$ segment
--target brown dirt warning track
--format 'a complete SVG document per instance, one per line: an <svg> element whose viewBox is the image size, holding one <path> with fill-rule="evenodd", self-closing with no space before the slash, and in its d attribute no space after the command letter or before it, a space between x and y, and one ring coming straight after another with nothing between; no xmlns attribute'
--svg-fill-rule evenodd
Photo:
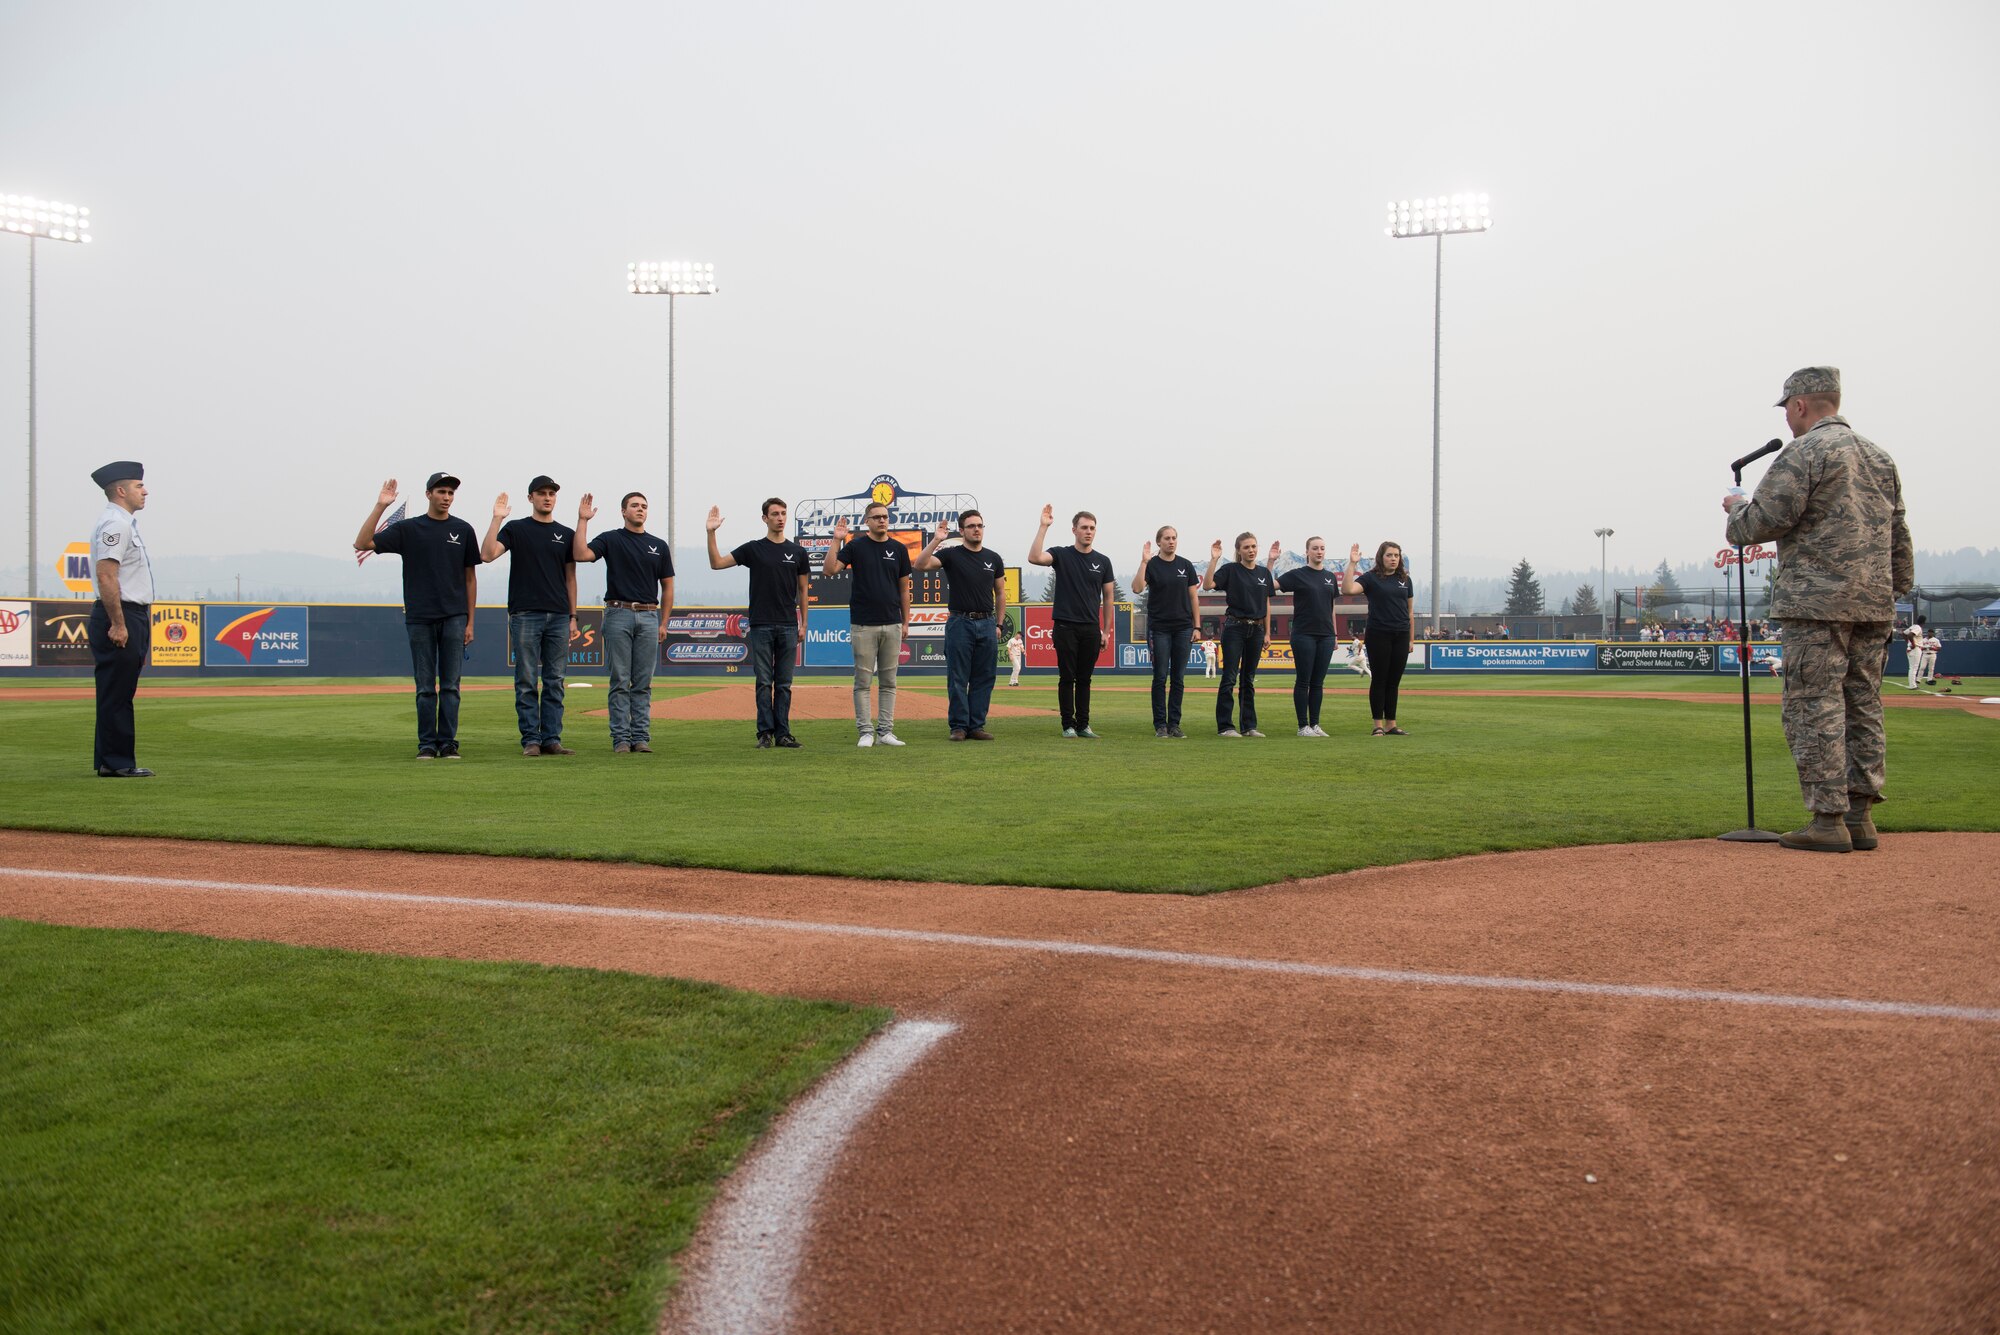
<svg viewBox="0 0 2000 1335"><path fill-rule="evenodd" d="M809 1331L1994 1331L2000 1318L2000 835L1886 835L1875 853L1830 857L1702 842L1484 856L1296 882L1207 898L757 876L659 868L1 833L0 914L53 922L129 926L390 952L608 967L873 1004L959 1026L868 1115L822 1192L794 1300L794 1329ZM191 886L18 875L20 869L229 883ZM298 887L398 892L416 900L303 896ZM651 916L592 916L560 905L646 909ZM1564 984L1638 985L1629 992L1549 990Z"/></svg>

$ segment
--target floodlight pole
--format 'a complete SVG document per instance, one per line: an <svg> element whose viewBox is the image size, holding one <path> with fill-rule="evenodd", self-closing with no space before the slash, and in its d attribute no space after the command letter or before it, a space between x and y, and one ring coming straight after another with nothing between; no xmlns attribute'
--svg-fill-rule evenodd
<svg viewBox="0 0 2000 1335"><path fill-rule="evenodd" d="M677 467L675 434L677 405L677 395L675 369L675 326L676 300L674 294L669 294L668 385L668 513L667 526L668 550L671 556L675 549L676 537L676 509Z"/></svg>
<svg viewBox="0 0 2000 1335"><path fill-rule="evenodd" d="M1608 641L1611 637L1609 632L1608 585L1608 537L1614 535L1614 530L1608 527L1595 529L1595 534L1601 541L1600 594L1601 639Z"/></svg>
<svg viewBox="0 0 2000 1335"><path fill-rule="evenodd" d="M28 382L27 561L28 597L33 598L38 595L37 547L38 531L36 498L38 475L37 403L37 342L36 237L72 243L91 242L89 209L30 196L8 194L0 197L0 228L28 237Z"/></svg>
<svg viewBox="0 0 2000 1335"><path fill-rule="evenodd" d="M681 295L714 295L717 291L713 264L675 261L671 262L633 262L628 265L628 294L668 295L668 417L667 430L668 460L667 537L670 552L677 541L676 504L678 476L676 438L677 398L676 371L676 296Z"/></svg>
<svg viewBox="0 0 2000 1335"><path fill-rule="evenodd" d="M1431 574L1431 636L1436 639L1440 624L1441 447L1441 301L1443 232L1436 235L1434 290L1433 458L1432 537L1430 566Z"/></svg>
<svg viewBox="0 0 2000 1335"><path fill-rule="evenodd" d="M36 350L36 286L35 237L31 234L28 238L28 396L27 554L28 596L31 600L38 596L36 551L37 547L37 517Z"/></svg>

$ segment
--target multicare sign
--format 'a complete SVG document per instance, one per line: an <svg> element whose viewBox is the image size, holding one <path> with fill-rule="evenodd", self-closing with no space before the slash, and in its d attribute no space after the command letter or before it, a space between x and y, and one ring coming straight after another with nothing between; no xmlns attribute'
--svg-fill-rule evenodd
<svg viewBox="0 0 2000 1335"><path fill-rule="evenodd" d="M199 666L201 659L201 609L199 605L185 604L155 603L151 610L151 630L150 661L152 666Z"/></svg>
<svg viewBox="0 0 2000 1335"><path fill-rule="evenodd" d="M309 607L296 605L265 607L234 618L207 640L204 665L214 667L304 667L309 665Z"/></svg>

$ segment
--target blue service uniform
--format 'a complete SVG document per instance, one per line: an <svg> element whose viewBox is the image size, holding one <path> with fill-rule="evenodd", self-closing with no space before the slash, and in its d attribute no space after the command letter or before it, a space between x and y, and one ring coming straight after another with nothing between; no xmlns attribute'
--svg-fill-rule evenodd
<svg viewBox="0 0 2000 1335"><path fill-rule="evenodd" d="M148 658L151 632L151 605L155 597L153 569L135 514L114 503L107 503L95 526L90 543L93 580L100 562L108 560L118 563L119 595L128 636L125 646L114 645L110 636L111 619L102 595L94 602L87 624L88 641L95 663L96 711L93 764L97 774L108 777L137 769L134 699L139 678Z"/></svg>

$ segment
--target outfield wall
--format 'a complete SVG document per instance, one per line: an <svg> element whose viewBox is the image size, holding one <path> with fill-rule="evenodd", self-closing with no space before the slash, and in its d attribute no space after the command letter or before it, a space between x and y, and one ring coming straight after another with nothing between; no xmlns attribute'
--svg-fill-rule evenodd
<svg viewBox="0 0 2000 1335"><path fill-rule="evenodd" d="M150 674L165 676L250 677L401 677L409 672L408 641L399 605L228 603L156 603ZM1487 674L1524 673L1735 674L1737 645L1699 642L1452 641L1413 645L1412 669ZM88 675L93 666L85 635L89 600L0 600L0 676ZM657 668L668 675L748 676L747 609L740 607L676 608ZM848 607L818 605L808 609L808 633L797 658L801 674L841 675L851 670ZM480 606L465 666L467 676L505 676L512 672L504 606ZM913 608L912 633L903 650L903 669L920 675L943 672L945 609L933 605ZM1099 672L1149 675L1152 666L1145 642L1134 633L1145 621L1128 603L1118 606L1116 635L1099 656ZM1024 624L1029 670L1055 669L1049 604L1031 603L1008 609L1016 625ZM571 646L570 671L580 677L605 674L601 607L584 607ZM2000 641L1948 642L1939 655L1943 674L2000 675ZM1282 637L1266 649L1265 671L1290 670L1290 646ZM1783 650L1777 643L1753 644L1753 671L1766 672ZM1907 674L1904 651L1899 641L1889 648L1886 675Z"/></svg>

